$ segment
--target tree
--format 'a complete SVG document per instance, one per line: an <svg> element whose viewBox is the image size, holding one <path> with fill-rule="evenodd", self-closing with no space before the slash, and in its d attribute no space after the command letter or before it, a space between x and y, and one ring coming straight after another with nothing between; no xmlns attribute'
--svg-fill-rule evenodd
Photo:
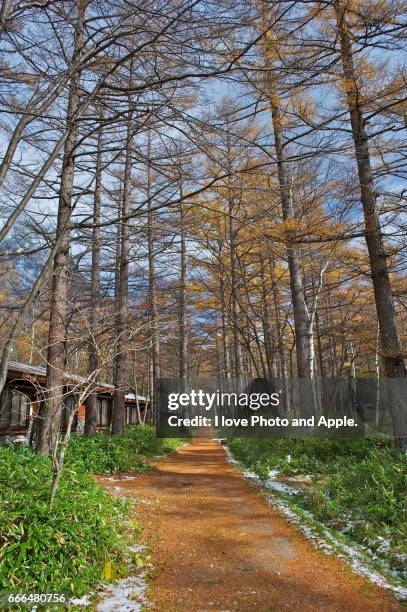
<svg viewBox="0 0 407 612"><path fill-rule="evenodd" d="M351 34L348 23L346 3L339 0L335 0L334 5L340 44L340 53L345 81L344 83L351 123L360 186L361 200L363 207L365 226L365 237L368 250L378 320L379 324L385 371L388 377L406 377L406 372L399 335L388 267L386 251L382 235L376 199L376 193L371 166L368 139L366 131L366 123L361 102L358 81L354 66Z"/></svg>
<svg viewBox="0 0 407 612"><path fill-rule="evenodd" d="M68 230L72 213L75 158L75 151L78 134L78 126L76 115L80 101L80 73L73 77L70 87L66 121L69 126L69 131L65 144L60 183L58 213L57 234L63 234L63 238L55 256L52 281L50 319L48 339L47 368L47 397L43 411L43 417L37 439L37 451L48 455L56 446L59 430L64 375L65 359L66 311L69 285L69 266L70 234ZM74 40L74 52L73 61L77 60L83 52L83 29L87 0L81 0L78 4Z"/></svg>

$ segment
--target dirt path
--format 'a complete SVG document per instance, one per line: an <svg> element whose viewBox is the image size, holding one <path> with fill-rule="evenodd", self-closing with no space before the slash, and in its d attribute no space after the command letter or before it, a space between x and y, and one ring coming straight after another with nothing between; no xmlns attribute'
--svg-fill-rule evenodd
<svg viewBox="0 0 407 612"><path fill-rule="evenodd" d="M252 611L294 610L301 611L358 611L401 610L400 606L389 593L352 574L346 565L317 551L279 515L271 510L256 488L247 482L227 462L223 448L210 439L195 439L192 443L165 459L154 462L157 470L129 481L116 482L137 500L137 513L145 526L146 539L152 550L154 570L148 597L158 612L194 611Z"/></svg>

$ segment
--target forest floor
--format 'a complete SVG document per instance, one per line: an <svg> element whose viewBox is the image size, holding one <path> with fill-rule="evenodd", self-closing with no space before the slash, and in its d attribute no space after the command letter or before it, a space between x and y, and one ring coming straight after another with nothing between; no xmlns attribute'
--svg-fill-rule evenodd
<svg viewBox="0 0 407 612"><path fill-rule="evenodd" d="M160 612L205 611L263 611L294 610L371 612L403 609L390 593L355 575L345 563L316 549L280 515L269 506L257 487L243 479L242 475L228 463L224 449L216 441L206 438L197 438L167 458L153 461L154 470L132 480L115 480L114 484L104 483L108 488L118 489L136 501L136 517L143 526L145 543L151 552L153 568L147 596L152 608Z"/></svg>

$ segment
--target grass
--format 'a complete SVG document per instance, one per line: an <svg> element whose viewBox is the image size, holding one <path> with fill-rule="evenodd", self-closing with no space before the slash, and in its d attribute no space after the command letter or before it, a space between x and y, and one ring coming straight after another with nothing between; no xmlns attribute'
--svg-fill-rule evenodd
<svg viewBox="0 0 407 612"><path fill-rule="evenodd" d="M110 496L95 481L92 474L132 471L142 471L149 468L143 458L170 452L183 442L178 440L161 440L156 438L154 427L129 428L123 436L109 436L105 431L87 438L73 436L69 445L59 488L51 510L49 504L49 493L52 474L51 459L36 454L26 447L0 448L0 590L20 591L62 591L79 596L91 590L105 575L105 567L114 566L118 573L125 572L126 540L130 524L128 519L130 507L128 502Z"/></svg>
<svg viewBox="0 0 407 612"><path fill-rule="evenodd" d="M134 471L140 472L150 469L144 458L159 455L164 455L176 449L183 442L178 439L160 439L155 436L155 427L149 426L127 428L123 435L112 436L107 432L101 431L92 436L72 436L66 454L66 464L73 467L79 471L83 471L99 474Z"/></svg>
<svg viewBox="0 0 407 612"><path fill-rule="evenodd" d="M311 476L311 482L290 498L290 505L311 512L315 518L332 530L341 534L350 543L358 543L371 550L390 570L401 584L406 584L405 570L407 558L407 513L406 502L407 480L407 463L405 455L394 447L392 440L383 438L345 439L323 438L288 439L263 439L233 438L228 441L230 450L239 461L263 479L267 479L271 470L277 470L280 476Z"/></svg>
<svg viewBox="0 0 407 612"><path fill-rule="evenodd" d="M49 508L49 489L52 471L51 461L46 457L37 455L27 448L21 447L17 449L6 448L0 449L0 590L58 590L82 595L101 579L102 568L109 559L119 566L124 560L124 538L127 510L126 504L108 495L93 479L88 473L82 474L67 466L64 470L58 492L53 507Z"/></svg>

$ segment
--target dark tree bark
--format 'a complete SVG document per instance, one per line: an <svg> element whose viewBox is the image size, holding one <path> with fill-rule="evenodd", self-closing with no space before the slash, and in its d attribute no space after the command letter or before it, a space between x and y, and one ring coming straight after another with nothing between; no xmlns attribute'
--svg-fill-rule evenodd
<svg viewBox="0 0 407 612"><path fill-rule="evenodd" d="M238 276L237 245L237 231L235 218L238 208L236 204L230 177L232 176L232 163L231 158L232 154L229 127L227 127L227 156L228 188L227 192L228 206L229 236L230 258L230 281L232 330L233 334L233 378L238 389L242 386L243 378L243 362L242 347L240 339L240 308L238 295L239 287Z"/></svg>
<svg viewBox="0 0 407 612"><path fill-rule="evenodd" d="M280 376L282 381L283 391L283 406L285 410L288 410L290 399L287 368L286 353L284 345L283 326L282 328L280 313L280 306L279 293L277 283L275 276L274 261L269 257L269 266L273 297L275 322L277 331L278 349L280 365Z"/></svg>
<svg viewBox="0 0 407 612"><path fill-rule="evenodd" d="M48 338L46 390L46 398L38 425L38 432L36 444L36 451L45 454L51 454L56 446L60 425L63 390L65 357L66 321L69 284L69 267L70 235L69 231L65 231L69 224L72 211L72 197L74 178L74 154L78 131L78 126L75 116L79 106L79 87L80 77L78 72L71 81L67 113L67 122L69 130L64 149L59 196L57 228L57 235L64 232L58 251L55 256L51 292L50 319ZM83 22L87 0L81 0L78 4L78 15L75 36L73 62L82 54L83 35Z"/></svg>
<svg viewBox="0 0 407 612"><path fill-rule="evenodd" d="M387 378L406 378L406 369L402 351L385 247L383 239L377 205L377 198L371 165L369 145L362 105L359 94L353 58L352 39L347 20L346 5L342 0L335 0L334 7L336 16L342 64L356 158L365 226L365 238L368 251L380 336L383 365ZM407 412L405 406L405 387L395 382L392 400L392 414L394 435L398 444L402 449L407 450Z"/></svg>
<svg viewBox="0 0 407 612"><path fill-rule="evenodd" d="M127 125L125 164L123 183L121 213L122 220L120 224L120 241L118 241L118 265L116 269L116 351L114 363L114 376L115 392L113 401L112 422L111 430L114 435L123 434L126 423L126 405L125 398L128 385L128 306L129 258L129 226L128 221L124 219L128 214L130 209L131 191L132 147L133 133L132 114L129 110Z"/></svg>
<svg viewBox="0 0 407 612"><path fill-rule="evenodd" d="M180 276L179 299L179 378L186 381L187 377L188 340L187 319L187 251L185 231L185 215L184 206L182 200L182 187L179 194L181 199L179 212L180 214Z"/></svg>
<svg viewBox="0 0 407 612"><path fill-rule="evenodd" d="M223 356L222 365L222 376L225 381L229 381L231 376L231 362L230 353L229 330L228 303L227 280L223 257L224 246L226 241L226 222L221 224L222 236L218 241L218 257L220 268L219 288L221 309L221 319L222 349Z"/></svg>
<svg viewBox="0 0 407 612"><path fill-rule="evenodd" d="M287 256L290 279L290 285L292 297L294 324L296 347L297 376L302 379L312 379L313 375L312 362L312 350L310 344L313 340L309 333L309 315L305 299L303 281L303 274L298 250L290 240L290 232L287 232ZM283 220L288 221L296 219L296 213L292 196L290 171L285 157L281 110L281 105L276 86L269 75L265 80L267 95L271 110L279 189ZM274 50L268 32L262 41L263 47L263 54L266 66L270 69L272 75L272 59ZM263 0L260 9L260 16L264 29L268 28L269 20L269 7Z"/></svg>
<svg viewBox="0 0 407 612"><path fill-rule="evenodd" d="M274 376L274 347L273 334L271 324L271 315L269 299L270 288L268 286L265 271L265 264L263 256L260 254L260 273L262 288L262 321L264 340L264 347L266 359L266 367L267 377L271 380Z"/></svg>
<svg viewBox="0 0 407 612"><path fill-rule="evenodd" d="M240 308L238 300L238 288L239 288L237 272L236 239L237 230L235 226L234 215L235 214L233 202L234 201L230 200L229 207L229 231L230 253L231 283L231 308L232 318L233 340L234 372L234 377L237 387L240 388L243 378L243 365L242 348L240 340L240 332L239 328L240 318Z"/></svg>
<svg viewBox="0 0 407 612"><path fill-rule="evenodd" d="M405 377L406 371L401 346L385 248L383 240L377 206L377 196L374 183L371 165L368 138L365 127L365 122L359 95L353 59L352 41L346 17L346 4L340 0L336 0L334 4L337 22L343 71L346 81L346 92L360 185L361 200L363 208L365 225L365 238L368 250L376 308L379 325L385 372L388 377Z"/></svg>
<svg viewBox="0 0 407 612"><path fill-rule="evenodd" d="M303 275L298 250L288 243L287 250L287 255L293 307L294 324L296 343L297 377L304 379L311 379L313 375L311 364L311 350L310 343L313 339L309 337L308 322L308 312L304 296ZM290 174L284 156L284 151L280 110L273 94L271 97L273 126L277 164L278 178L283 217L284 221L295 219L295 212L292 197L290 182Z"/></svg>
<svg viewBox="0 0 407 612"><path fill-rule="evenodd" d="M98 322L98 308L100 296L100 229L99 225L100 221L101 191L102 183L102 170L103 129L100 124L98 132L97 150L95 174L95 185L93 217L94 225L92 233L92 253L91 276L91 289L90 326L92 335L88 351L88 372L91 374L96 371L99 366L99 362L96 344L97 336L95 332L95 328ZM97 393L91 393L86 400L85 431L85 435L91 435L97 432Z"/></svg>
<svg viewBox="0 0 407 612"><path fill-rule="evenodd" d="M148 254L149 284L149 300L150 322L151 352L150 351L151 363L150 389L151 409L151 419L155 422L156 407L155 402L155 396L156 382L160 375L160 342L158 322L158 314L156 288L155 259L155 226L151 188L152 188L151 151L151 135L149 132L148 141L147 192Z"/></svg>

